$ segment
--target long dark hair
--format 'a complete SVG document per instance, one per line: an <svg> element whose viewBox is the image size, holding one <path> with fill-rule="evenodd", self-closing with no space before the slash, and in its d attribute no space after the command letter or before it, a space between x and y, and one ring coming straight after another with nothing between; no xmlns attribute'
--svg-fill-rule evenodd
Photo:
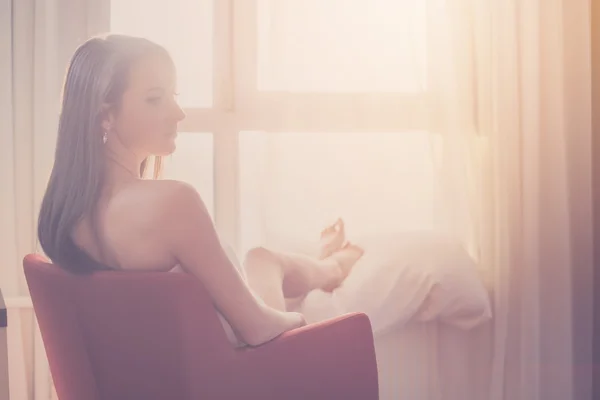
<svg viewBox="0 0 600 400"><path fill-rule="evenodd" d="M70 271L80 273L107 268L76 245L72 237L75 226L84 216L90 215L93 226L96 207L105 183L106 158L103 140L102 122L108 105L115 110L119 109L122 96L126 88L132 64L143 56L154 54L170 57L164 48L146 39L120 35L91 38L78 48L72 57L64 83L54 163L49 181L41 206L38 223L38 235L43 251L53 262ZM154 178L158 176L162 160L157 156L154 163ZM148 160L141 164L140 176L144 176Z"/></svg>

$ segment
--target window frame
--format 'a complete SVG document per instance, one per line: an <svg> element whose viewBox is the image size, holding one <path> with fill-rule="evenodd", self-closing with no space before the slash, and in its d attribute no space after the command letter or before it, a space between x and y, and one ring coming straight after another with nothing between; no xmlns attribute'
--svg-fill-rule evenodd
<svg viewBox="0 0 600 400"><path fill-rule="evenodd" d="M213 105L209 108L184 108L187 116L180 124L180 132L212 132L214 149L214 187L215 223L222 236L238 250L240 244L239 133L245 131L288 132L396 132L420 130L428 130L428 117L425 104L430 104L430 93L295 93L259 90L257 82L258 48L257 12L258 0L220 0L213 3Z"/></svg>

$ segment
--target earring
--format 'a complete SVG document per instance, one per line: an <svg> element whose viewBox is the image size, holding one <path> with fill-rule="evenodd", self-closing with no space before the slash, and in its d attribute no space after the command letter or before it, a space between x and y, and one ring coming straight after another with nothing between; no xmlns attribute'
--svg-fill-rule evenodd
<svg viewBox="0 0 600 400"><path fill-rule="evenodd" d="M103 143L104 144L106 144L108 139L108 135L107 131L104 131L103 138L102 137Z"/></svg>

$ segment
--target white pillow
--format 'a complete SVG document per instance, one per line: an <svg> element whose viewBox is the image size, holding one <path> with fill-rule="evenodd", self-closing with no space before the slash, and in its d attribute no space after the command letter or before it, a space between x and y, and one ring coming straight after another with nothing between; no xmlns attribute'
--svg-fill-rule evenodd
<svg viewBox="0 0 600 400"><path fill-rule="evenodd" d="M488 291L484 284L477 265L464 248L459 242L448 237L434 235L422 241L418 251L423 257L422 270L430 275L434 281L434 285L423 305L415 317L421 321L428 321L438 319L463 329L470 329L492 319L491 304Z"/></svg>
<svg viewBox="0 0 600 400"><path fill-rule="evenodd" d="M358 238L353 241L365 249L365 254L355 266L343 285L331 294L315 291L309 294L298 311L303 312L310 323L337 314L349 312L365 312L370 318L375 332L380 332L413 319L423 321L440 320L464 329L469 329L491 319L491 307L488 293L479 275L476 265L459 242L445 235L429 232L407 232ZM285 249L289 251L299 251L298 247Z"/></svg>

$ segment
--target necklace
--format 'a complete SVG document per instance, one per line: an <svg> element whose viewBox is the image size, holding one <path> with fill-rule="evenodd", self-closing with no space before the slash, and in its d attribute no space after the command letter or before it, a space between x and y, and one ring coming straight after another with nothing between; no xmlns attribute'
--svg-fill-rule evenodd
<svg viewBox="0 0 600 400"><path fill-rule="evenodd" d="M113 161L113 162L135 178L138 179L140 178L139 173L135 173L133 172L128 168L120 162L114 158L109 156L108 158Z"/></svg>

